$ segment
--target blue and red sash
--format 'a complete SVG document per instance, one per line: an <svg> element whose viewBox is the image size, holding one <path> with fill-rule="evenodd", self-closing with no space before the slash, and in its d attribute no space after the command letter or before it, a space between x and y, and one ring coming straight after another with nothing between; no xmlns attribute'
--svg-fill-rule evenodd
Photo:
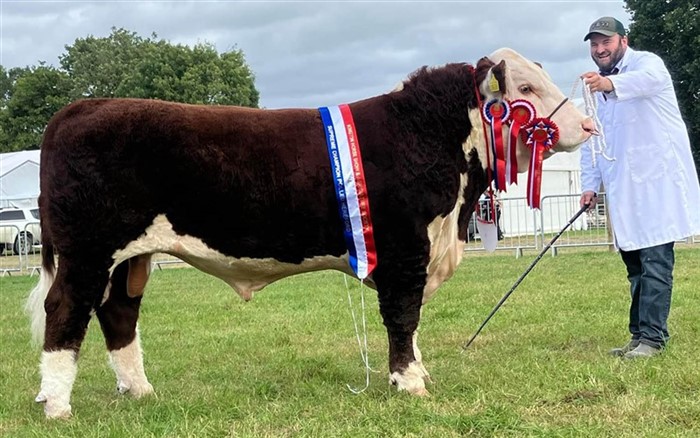
<svg viewBox="0 0 700 438"><path fill-rule="evenodd" d="M353 119L348 105L343 105L319 108L324 127L339 212L344 226L344 237L349 251L351 267L359 279L363 279L370 275L377 263L377 258L369 206L369 202L359 144Z"/></svg>

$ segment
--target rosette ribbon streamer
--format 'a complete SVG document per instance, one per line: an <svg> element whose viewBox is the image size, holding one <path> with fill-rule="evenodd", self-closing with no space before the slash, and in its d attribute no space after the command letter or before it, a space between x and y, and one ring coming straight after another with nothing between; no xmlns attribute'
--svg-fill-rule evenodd
<svg viewBox="0 0 700 438"><path fill-rule="evenodd" d="M528 172L527 195L527 202L530 207L534 209L540 209L540 195L542 175L542 165L545 151L555 146L559 139L559 130L555 123L547 118L535 118L525 128L522 133L524 143L531 148L531 154Z"/></svg>
<svg viewBox="0 0 700 438"><path fill-rule="evenodd" d="M536 111L533 105L528 100L518 99L510 102L511 118L508 141L506 147L506 182L508 185L513 184L517 184L517 175L518 171L517 164L517 143L522 128L532 122L536 116Z"/></svg>
<svg viewBox="0 0 700 438"><path fill-rule="evenodd" d="M482 115L485 121L490 127L491 145L494 156L493 166L495 186L496 190L506 191L506 158L502 131L503 125L507 123L511 114L509 102L501 99L494 98L484 104L482 108Z"/></svg>

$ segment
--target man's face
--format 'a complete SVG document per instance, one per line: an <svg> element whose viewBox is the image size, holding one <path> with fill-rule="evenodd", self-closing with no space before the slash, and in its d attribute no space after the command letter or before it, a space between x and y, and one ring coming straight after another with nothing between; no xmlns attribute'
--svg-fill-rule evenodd
<svg viewBox="0 0 700 438"><path fill-rule="evenodd" d="M622 58L627 47L627 38L619 35L607 36L600 34L593 34L590 38L590 49L591 57L598 66L601 71L610 71Z"/></svg>

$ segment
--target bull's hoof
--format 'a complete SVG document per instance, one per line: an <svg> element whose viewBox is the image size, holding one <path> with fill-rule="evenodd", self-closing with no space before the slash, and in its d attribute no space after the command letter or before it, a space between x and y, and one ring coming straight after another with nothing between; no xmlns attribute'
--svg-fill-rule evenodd
<svg viewBox="0 0 700 438"><path fill-rule="evenodd" d="M407 368L402 371L395 371L390 376L390 383L396 385L399 392L404 390L413 395L422 396L429 396L429 393L425 387L426 380L429 380L429 376L422 364L415 362L411 362Z"/></svg>
<svg viewBox="0 0 700 438"><path fill-rule="evenodd" d="M137 399L154 393L153 386L147 382L138 384L134 383L130 384L120 381L117 384L117 390L120 394L124 394L129 393L133 397Z"/></svg>
<svg viewBox="0 0 700 438"><path fill-rule="evenodd" d="M44 404L44 412L47 419L67 419L71 417L72 413L70 404L61 402L52 401L45 393L41 392L35 397L35 402Z"/></svg>
<svg viewBox="0 0 700 438"><path fill-rule="evenodd" d="M425 388L423 388L411 393L413 395L421 397L430 397L431 395L427 389Z"/></svg>
<svg viewBox="0 0 700 438"><path fill-rule="evenodd" d="M44 412L47 419L66 419L70 418L72 414L71 405L66 403L52 401L49 397L49 399L44 398L44 401L40 402L44 404ZM38 396L36 400L40 400Z"/></svg>
<svg viewBox="0 0 700 438"><path fill-rule="evenodd" d="M59 406L51 407L49 403L47 403L44 408L45 415L47 419L68 419L72 416L71 407L70 405L64 406Z"/></svg>
<svg viewBox="0 0 700 438"><path fill-rule="evenodd" d="M146 382L145 384L133 385L130 390L131 396L137 399L153 394L154 394L154 388L150 383Z"/></svg>

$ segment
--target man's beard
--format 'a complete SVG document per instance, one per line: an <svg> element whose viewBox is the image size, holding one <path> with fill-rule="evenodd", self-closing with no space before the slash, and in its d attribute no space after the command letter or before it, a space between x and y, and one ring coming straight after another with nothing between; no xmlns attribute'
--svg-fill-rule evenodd
<svg viewBox="0 0 700 438"><path fill-rule="evenodd" d="M592 56L593 60L602 72L609 72L622 58L624 54L624 49L621 43L615 50L611 52L610 56L605 60L600 60L597 56Z"/></svg>

